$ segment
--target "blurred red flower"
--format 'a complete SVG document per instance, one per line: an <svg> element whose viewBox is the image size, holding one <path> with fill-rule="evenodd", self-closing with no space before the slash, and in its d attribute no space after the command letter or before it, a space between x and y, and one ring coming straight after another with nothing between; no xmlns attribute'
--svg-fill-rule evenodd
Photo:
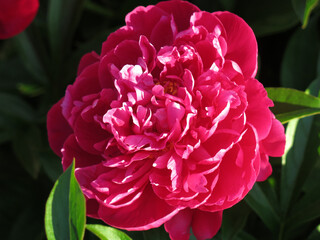
<svg viewBox="0 0 320 240"><path fill-rule="evenodd" d="M5 39L10 38L18 34L27 28L31 23L34 19L37 13L39 6L39 0L0 0L0 39Z"/></svg>

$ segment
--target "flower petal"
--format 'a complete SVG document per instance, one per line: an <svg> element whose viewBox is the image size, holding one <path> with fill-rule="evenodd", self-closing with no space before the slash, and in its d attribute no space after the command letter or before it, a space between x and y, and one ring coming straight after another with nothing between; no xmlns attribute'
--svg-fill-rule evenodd
<svg viewBox="0 0 320 240"><path fill-rule="evenodd" d="M206 212L198 210L195 210L193 214L192 223L192 228L193 232L197 239L197 240L201 240L210 239L217 233L221 226L222 220L222 211L214 212Z"/></svg>
<svg viewBox="0 0 320 240"><path fill-rule="evenodd" d="M71 164L74 159L75 159L76 168L80 167L84 167L96 164L104 160L103 158L98 155L96 155L90 154L82 149L77 142L75 137L72 133L66 140L63 146L62 151L62 156L63 154L62 161L63 169L66 170Z"/></svg>
<svg viewBox="0 0 320 240"><path fill-rule="evenodd" d="M227 47L228 49L225 58L235 61L240 67L243 73L246 78L255 77L257 70L257 61L258 51L257 42L254 34L252 30L244 20L236 15L229 12L214 12L213 14L222 22L227 34Z"/></svg>
<svg viewBox="0 0 320 240"><path fill-rule="evenodd" d="M186 29L190 26L190 18L193 13L196 12L200 11L198 7L186 1L161 1L163 2L159 2L156 6L160 8L166 12L171 15L172 14L174 18L175 23L177 27L178 31L182 31Z"/></svg>
<svg viewBox="0 0 320 240"><path fill-rule="evenodd" d="M171 240L188 240L190 236L190 231L192 219L192 210L188 208L183 210L179 212L168 221L164 224L165 228L165 229L169 234Z"/></svg>
<svg viewBox="0 0 320 240"><path fill-rule="evenodd" d="M61 102L62 103L63 102L63 98L62 98L51 108L47 115L47 132L48 136L49 144L51 148L57 155L61 157L62 155L61 150L65 141L68 137L69 135L73 133L73 131L66 120L62 114Z"/></svg>
<svg viewBox="0 0 320 240"><path fill-rule="evenodd" d="M271 129L267 137L263 140L262 141L262 149L267 155L275 157L279 157L283 155L285 147L285 140L284 128L283 126L277 119L273 118L272 123Z"/></svg>
<svg viewBox="0 0 320 240"><path fill-rule="evenodd" d="M156 228L160 226L166 222L179 211L179 209L168 205L165 201L158 198L154 193L150 185L148 185L144 190L139 199L135 201L130 205L120 208L115 209L104 207L106 206L100 205L98 216L108 224L117 228L125 229L131 231L138 231L147 230L151 228Z"/></svg>

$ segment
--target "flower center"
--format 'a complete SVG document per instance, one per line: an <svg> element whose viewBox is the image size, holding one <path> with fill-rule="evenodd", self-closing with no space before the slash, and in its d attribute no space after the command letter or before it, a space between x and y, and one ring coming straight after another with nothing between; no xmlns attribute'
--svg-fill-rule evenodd
<svg viewBox="0 0 320 240"><path fill-rule="evenodd" d="M166 81L163 83L164 91L164 92L168 94L175 95L177 92L178 84L175 82L170 81Z"/></svg>

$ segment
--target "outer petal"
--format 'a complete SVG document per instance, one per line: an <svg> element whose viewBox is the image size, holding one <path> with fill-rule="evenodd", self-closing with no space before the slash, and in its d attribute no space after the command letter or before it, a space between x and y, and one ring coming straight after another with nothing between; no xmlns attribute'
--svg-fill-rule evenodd
<svg viewBox="0 0 320 240"><path fill-rule="evenodd" d="M247 94L248 106L246 111L247 121L254 126L258 134L259 140L261 140L267 137L270 131L272 124L273 115L269 109L269 107L273 106L273 102L267 97L267 93L262 84L254 79L250 79L246 81L245 91Z"/></svg>
<svg viewBox="0 0 320 240"><path fill-rule="evenodd" d="M127 15L125 19L127 26L132 27L138 34L139 35L144 35L148 37L149 38L152 31L154 27L160 19L161 17L165 16L169 16L166 12L159 8L152 5L148 5L150 6L144 7L140 6L136 8L131 12Z"/></svg>
<svg viewBox="0 0 320 240"><path fill-rule="evenodd" d="M235 61L240 67L243 73L246 78L255 77L257 70L257 61L258 51L257 42L254 34L251 28L247 24L244 20L236 15L229 12L215 12L214 15L218 17L223 24L225 28L227 35L227 40L226 38L228 49L225 58Z"/></svg>
<svg viewBox="0 0 320 240"><path fill-rule="evenodd" d="M152 228L156 228L160 226L166 222L180 210L180 209L170 206L164 201L158 198L154 193L152 189L151 185L147 185L142 194L140 198L131 204L125 207L115 209L104 207L106 206L100 205L98 214L101 219L107 223L117 228L125 229L131 231L136 231L147 230Z"/></svg>
<svg viewBox="0 0 320 240"><path fill-rule="evenodd" d="M198 7L186 1L174 0L172 1L164 1L160 2L155 6L162 9L166 12L171 15L172 14L178 30L179 32L184 30L188 28L190 25L190 18L193 13L196 12L200 11Z"/></svg>
<svg viewBox="0 0 320 240"><path fill-rule="evenodd" d="M61 105L62 107L62 112L63 116L67 119L70 125L73 126L74 122L76 119L83 104L82 100L84 96L100 92L101 88L99 84L98 74L98 70L99 62L95 62L84 69L78 77L73 85L69 85L66 91L66 94ZM75 109L76 108L79 110L75 111Z"/></svg>
<svg viewBox="0 0 320 240"><path fill-rule="evenodd" d="M57 155L61 157L62 155L61 150L65 141L68 137L69 135L73 133L73 131L64 117L63 118L61 104L63 100L63 98L62 98L50 109L47 115L47 129L49 144L52 149Z"/></svg>
<svg viewBox="0 0 320 240"><path fill-rule="evenodd" d="M134 40L138 41L139 37L139 33L138 35L132 28L127 26L124 26L122 27L116 31L110 34L105 42L103 42L101 52L101 57L102 57L108 53L109 51L113 49L120 43L124 40Z"/></svg>
<svg viewBox="0 0 320 240"><path fill-rule="evenodd" d="M267 154L261 153L260 156L260 170L257 179L257 181L265 181L272 173L272 169L271 165L269 161L269 158Z"/></svg>
<svg viewBox="0 0 320 240"><path fill-rule="evenodd" d="M98 155L94 155L84 151L84 150L80 148L79 144L78 144L74 135L72 133L65 142L62 151L63 156L62 159L63 170L65 170L69 167L73 160L74 158L75 160L75 165L76 168L80 167L84 167L96 164L104 160L103 158Z"/></svg>
<svg viewBox="0 0 320 240"><path fill-rule="evenodd" d="M210 197L207 201L205 205L201 206L201 210L214 212L215 211L223 210L232 206L244 198L245 196L255 183L260 167L260 155L258 154L259 146L258 147L256 132L249 125L240 142L238 143L224 155L219 168L219 179Z"/></svg>
<svg viewBox="0 0 320 240"><path fill-rule="evenodd" d="M165 228L165 229L169 234L171 240L188 240L190 236L190 229L192 221L192 210L188 208L183 210L177 213L177 214L164 224Z"/></svg>
<svg viewBox="0 0 320 240"><path fill-rule="evenodd" d="M79 64L78 66L77 75L80 75L83 70L87 67L94 63L99 61L99 56L98 54L94 52L92 52L85 54L81 59Z"/></svg>
<svg viewBox="0 0 320 240"><path fill-rule="evenodd" d="M285 140L284 128L283 126L277 119L273 118L272 123L271 129L266 139L265 139L261 142L263 151L270 156L277 157L279 157L283 155L285 147Z"/></svg>
<svg viewBox="0 0 320 240"><path fill-rule="evenodd" d="M193 232L197 239L197 240L201 240L210 239L217 233L221 226L222 220L222 211L214 212L206 212L198 210L195 210L193 214L192 224L192 228Z"/></svg>

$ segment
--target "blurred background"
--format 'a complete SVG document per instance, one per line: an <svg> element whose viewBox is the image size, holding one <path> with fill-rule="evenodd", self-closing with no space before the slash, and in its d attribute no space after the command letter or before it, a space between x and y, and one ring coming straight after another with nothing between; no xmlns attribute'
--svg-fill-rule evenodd
<svg viewBox="0 0 320 240"><path fill-rule="evenodd" d="M34 21L27 29L15 37L0 41L0 239L19 240L37 240L46 239L44 229L44 211L46 201L55 181L62 172L61 160L49 149L46 132L46 115L49 108L63 96L67 85L74 81L78 63L82 55L90 51L99 52L102 43L110 33L124 25L125 15L139 5L147 6L159 2L152 0L67 0L40 0L40 8ZM320 149L319 144L320 122L318 117L311 117L300 121L293 133L292 145L296 150L287 155L287 160L293 159L289 165L282 166L281 159L271 159L274 171L272 177L264 183L257 185L244 201L225 212L222 229L214 239L258 239L294 239L299 240L304 239L313 240L320 239ZM288 87L305 91L311 83L320 83L320 50L319 1L310 0L190 0L201 9L209 12L227 10L240 15L253 29L257 38L259 50L259 71L257 77L266 87ZM169 239L162 228L141 233L127 233L134 239ZM282 200L284 190L280 183L284 178L284 174L288 175L292 185L292 195L289 200ZM97 239L86 231L85 239Z"/></svg>

